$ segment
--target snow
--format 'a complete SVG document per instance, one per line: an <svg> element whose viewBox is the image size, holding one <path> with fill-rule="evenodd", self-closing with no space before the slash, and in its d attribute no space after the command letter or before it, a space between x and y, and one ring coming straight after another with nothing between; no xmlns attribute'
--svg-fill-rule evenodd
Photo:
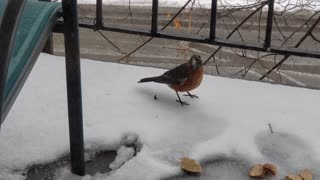
<svg viewBox="0 0 320 180"><path fill-rule="evenodd" d="M110 168L113 170L115 170L121 167L124 163L128 161L134 157L135 152L134 148L130 147L122 146L120 146L117 152L117 155L115 160L110 164Z"/></svg>
<svg viewBox="0 0 320 180"><path fill-rule="evenodd" d="M201 99L191 99L187 97L181 97L191 105L183 107L175 101L176 97L175 93L165 85L153 83L137 84L138 80L144 77L158 75L166 70L160 69L132 66L112 63L107 63L81 59L82 76L84 126L85 145L86 151L117 150L126 155L117 157L123 160L124 164L110 173L83 176L82 180L123 179L149 180L172 177L177 177L183 174L179 167L179 159L184 156L194 158L204 166L204 173L199 179L248 179L247 172L252 165L258 163L274 163L279 169L279 174L275 179L283 179L284 175L297 172L305 168L311 169L316 179L320 179L320 160L319 121L320 91L279 85L209 76L205 76L202 85L192 93L196 93ZM65 72L64 58L45 54L41 54L26 83L1 128L0 141L0 179L16 180L25 178L21 173L27 168L35 164L52 162L67 154L69 150ZM62 168L56 174L56 179L82 179L71 174L68 168ZM136 155L126 159L129 151L118 148L131 145L138 146ZM270 133L269 122L274 132ZM156 101L153 96L158 96Z"/></svg>
<svg viewBox="0 0 320 180"><path fill-rule="evenodd" d="M125 163L131 159L141 150L142 146L141 142L139 142L139 139L137 135L135 134L125 134L121 141L121 144L117 151L117 155L115 159L109 166L112 170L115 170L119 168Z"/></svg>

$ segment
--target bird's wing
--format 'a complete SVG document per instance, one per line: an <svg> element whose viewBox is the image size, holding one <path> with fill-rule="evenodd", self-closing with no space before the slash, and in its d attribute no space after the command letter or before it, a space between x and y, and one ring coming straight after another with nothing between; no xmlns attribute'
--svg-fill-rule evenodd
<svg viewBox="0 0 320 180"><path fill-rule="evenodd" d="M171 84L183 84L188 77L190 76L191 72L190 70L191 68L189 63L184 63L186 64L182 64L166 72L161 76L164 76L170 83Z"/></svg>

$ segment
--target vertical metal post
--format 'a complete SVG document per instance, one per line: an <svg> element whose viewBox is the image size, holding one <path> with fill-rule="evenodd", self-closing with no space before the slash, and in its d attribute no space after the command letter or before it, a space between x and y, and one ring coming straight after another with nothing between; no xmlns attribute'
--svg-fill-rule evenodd
<svg viewBox="0 0 320 180"><path fill-rule="evenodd" d="M267 21L266 32L265 39L264 48L268 48L270 47L271 39L272 30L273 20L274 3L274 0L268 0L268 10Z"/></svg>
<svg viewBox="0 0 320 180"><path fill-rule="evenodd" d="M96 13L95 26L95 30L101 29L99 28L102 27L103 25L102 8L103 8L102 0L97 0L96 3Z"/></svg>
<svg viewBox="0 0 320 180"><path fill-rule="evenodd" d="M212 41L214 41L215 37L216 29L216 22L217 6L217 0L212 0L211 9L210 25L210 30L209 39Z"/></svg>
<svg viewBox="0 0 320 180"><path fill-rule="evenodd" d="M152 3L152 19L151 28L151 32L152 34L156 34L158 29L157 25L158 17L158 0L153 0Z"/></svg>
<svg viewBox="0 0 320 180"><path fill-rule="evenodd" d="M26 0L7 0L9 1L4 1L3 4L8 6L3 7L4 13L2 19L2 23L0 20L0 51L1 49L0 58L0 127L2 123L4 118L3 113L3 107L5 92L5 87L7 78L7 74L14 45L16 33L16 31L18 27L25 4Z"/></svg>
<svg viewBox="0 0 320 180"><path fill-rule="evenodd" d="M54 50L53 45L53 37L52 32L49 36L47 41L42 51L42 52L50 54L53 54Z"/></svg>
<svg viewBox="0 0 320 180"><path fill-rule="evenodd" d="M64 27L65 47L66 67L67 85L68 107L69 126L70 146L70 153L71 169L72 173L82 176L85 174L84 153L83 131L82 108L81 81L79 46L79 34L78 23L77 4L77 0L63 0L62 3L63 9Z"/></svg>
<svg viewBox="0 0 320 180"><path fill-rule="evenodd" d="M52 34L51 32L50 36L49 36L47 41L42 51L42 52L50 54L53 54L53 39ZM38 0L41 1L48 2L52 2L52 0Z"/></svg>

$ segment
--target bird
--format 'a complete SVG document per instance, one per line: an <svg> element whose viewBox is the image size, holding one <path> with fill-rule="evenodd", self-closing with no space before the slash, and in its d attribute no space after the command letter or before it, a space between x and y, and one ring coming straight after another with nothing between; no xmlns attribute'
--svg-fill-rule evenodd
<svg viewBox="0 0 320 180"><path fill-rule="evenodd" d="M159 76L143 78L137 83L154 82L159 83L166 84L172 89L175 91L178 98L176 101L180 103L182 106L185 105L189 105L186 101L182 101L179 95L179 92L184 92L188 93L183 95L185 96L189 96L191 98L200 98L196 95L190 93L190 91L196 89L201 83L203 79L204 71L203 64L201 58L201 56L197 54L193 54L188 62L182 64L172 69L167 71L161 75Z"/></svg>

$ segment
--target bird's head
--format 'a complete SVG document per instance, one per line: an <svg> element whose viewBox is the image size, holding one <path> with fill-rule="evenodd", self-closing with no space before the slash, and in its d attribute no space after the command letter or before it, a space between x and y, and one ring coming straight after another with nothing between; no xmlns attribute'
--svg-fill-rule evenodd
<svg viewBox="0 0 320 180"><path fill-rule="evenodd" d="M202 62L201 57L200 55L195 54L191 56L190 61L189 61L194 69L196 69L202 66Z"/></svg>

